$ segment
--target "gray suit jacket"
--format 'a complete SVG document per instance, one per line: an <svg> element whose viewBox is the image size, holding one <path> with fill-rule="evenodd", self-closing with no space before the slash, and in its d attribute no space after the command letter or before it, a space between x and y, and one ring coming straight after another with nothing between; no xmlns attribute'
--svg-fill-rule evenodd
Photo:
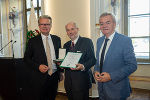
<svg viewBox="0 0 150 100"><path fill-rule="evenodd" d="M130 94L131 90L129 81L128 76L132 73L137 69L137 64L133 48L131 39L128 37L121 34L115 33L114 37L108 50L106 54L102 72L107 72L109 73L111 77L111 81L103 83L100 83L99 81L98 86L99 94L101 95L102 92L106 92L105 93L105 95L111 98L122 98L130 96ZM100 63L99 56L100 49L105 38L104 36L97 40L97 47L96 56L97 60L96 64L94 68L95 71L100 71L100 66L99 61ZM102 90L103 87L103 91Z"/></svg>

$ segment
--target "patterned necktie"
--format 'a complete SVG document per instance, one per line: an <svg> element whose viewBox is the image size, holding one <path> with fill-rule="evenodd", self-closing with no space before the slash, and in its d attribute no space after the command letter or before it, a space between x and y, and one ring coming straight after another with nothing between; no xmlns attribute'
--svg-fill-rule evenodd
<svg viewBox="0 0 150 100"><path fill-rule="evenodd" d="M100 73L102 73L102 69L104 60L105 48L106 50L107 43L109 39L106 38L104 44L101 55L100 64Z"/></svg>
<svg viewBox="0 0 150 100"><path fill-rule="evenodd" d="M49 69L48 72L49 75L52 75L52 63L51 56L50 47L48 41L48 37L46 37L46 53L48 65Z"/></svg>

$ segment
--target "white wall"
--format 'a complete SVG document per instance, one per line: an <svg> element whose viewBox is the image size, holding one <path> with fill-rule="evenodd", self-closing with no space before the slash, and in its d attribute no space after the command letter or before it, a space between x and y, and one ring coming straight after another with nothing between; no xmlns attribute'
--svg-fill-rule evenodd
<svg viewBox="0 0 150 100"><path fill-rule="evenodd" d="M58 36L63 37L62 39L62 43L63 45L66 41L70 40L69 39L66 34L65 27L66 24L71 21L75 21L77 24L80 30L79 32L81 36L90 37L90 0L46 0L45 3L45 14L49 15L51 16L53 21L52 30L51 32L58 35Z"/></svg>

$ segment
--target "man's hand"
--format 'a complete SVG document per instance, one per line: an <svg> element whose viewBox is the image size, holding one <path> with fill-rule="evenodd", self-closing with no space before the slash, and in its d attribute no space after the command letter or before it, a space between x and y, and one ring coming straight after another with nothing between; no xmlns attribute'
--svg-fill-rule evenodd
<svg viewBox="0 0 150 100"><path fill-rule="evenodd" d="M83 64L76 64L76 68L69 68L72 70L84 70L85 69Z"/></svg>
<svg viewBox="0 0 150 100"><path fill-rule="evenodd" d="M100 79L100 74L97 70L94 74L95 79L99 82L100 82L101 78Z"/></svg>
<svg viewBox="0 0 150 100"><path fill-rule="evenodd" d="M100 74L99 72L95 72L94 75L95 79L99 82L107 82L111 80L110 74L106 72L104 72Z"/></svg>
<svg viewBox="0 0 150 100"><path fill-rule="evenodd" d="M40 72L44 73L48 71L49 67L48 69L48 66L44 65L41 64L39 67Z"/></svg>

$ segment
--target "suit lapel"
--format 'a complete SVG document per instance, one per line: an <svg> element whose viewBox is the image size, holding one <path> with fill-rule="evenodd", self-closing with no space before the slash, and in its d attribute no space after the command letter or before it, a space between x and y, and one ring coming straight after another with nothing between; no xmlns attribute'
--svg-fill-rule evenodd
<svg viewBox="0 0 150 100"><path fill-rule="evenodd" d="M103 39L99 39L97 45L96 57L98 58L98 61L100 61L99 57L100 59L100 50L102 46L102 44L105 38L105 36L104 36L100 38L102 38Z"/></svg>
<svg viewBox="0 0 150 100"><path fill-rule="evenodd" d="M70 49L71 44L71 40L69 41L65 44L64 49L65 47L67 52L71 52Z"/></svg>
<svg viewBox="0 0 150 100"><path fill-rule="evenodd" d="M79 38L75 45L73 52L75 52L81 49L81 46L80 46L82 42L82 37L79 36ZM69 51L70 51L71 41L71 39L66 45L66 49Z"/></svg>
<svg viewBox="0 0 150 100"><path fill-rule="evenodd" d="M47 60L45 51L44 46L41 35L39 35L37 41L37 46L38 48L36 49L39 49L39 54L44 57L41 57L45 60L43 61L47 63Z"/></svg>
<svg viewBox="0 0 150 100"><path fill-rule="evenodd" d="M56 45L57 45L54 38L56 38L54 36L50 34L53 44L55 51L56 49Z"/></svg>
<svg viewBox="0 0 150 100"><path fill-rule="evenodd" d="M41 34L37 40L38 41L37 46L38 44L40 48L39 49L41 48L41 52L44 53L45 53L44 45L42 39Z"/></svg>
<svg viewBox="0 0 150 100"><path fill-rule="evenodd" d="M115 34L111 43L105 57L105 61L107 61L108 58L112 55L114 50L112 49L117 48L116 46L116 42L119 36L118 33L115 33Z"/></svg>
<svg viewBox="0 0 150 100"><path fill-rule="evenodd" d="M80 47L82 46L80 46L82 42L82 37L79 36L78 40L75 45L74 49L75 53L77 50L80 50Z"/></svg>

